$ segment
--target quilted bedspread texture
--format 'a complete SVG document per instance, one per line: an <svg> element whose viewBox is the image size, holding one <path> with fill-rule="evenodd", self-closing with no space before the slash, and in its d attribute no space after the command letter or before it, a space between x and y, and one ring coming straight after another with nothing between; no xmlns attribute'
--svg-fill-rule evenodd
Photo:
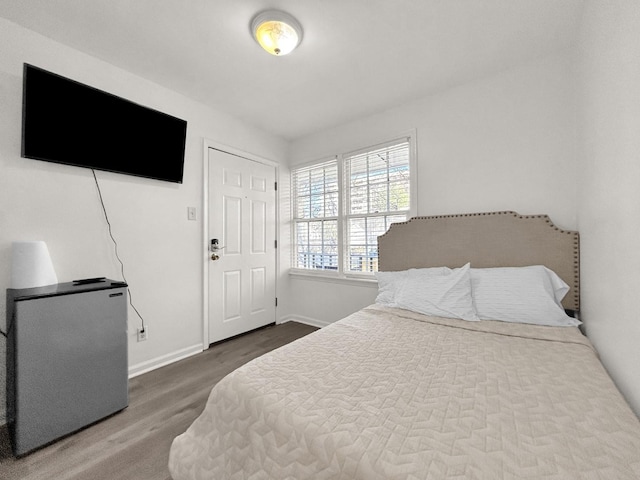
<svg viewBox="0 0 640 480"><path fill-rule="evenodd" d="M174 439L168 464L174 480L273 479L360 479L365 480L420 479L500 480L504 479L569 480L573 479L608 480L640 479L640 423L608 376L589 341L574 327L547 327L491 321L471 322L432 317L374 305L252 361L225 377L212 390L204 410L185 433Z"/></svg>

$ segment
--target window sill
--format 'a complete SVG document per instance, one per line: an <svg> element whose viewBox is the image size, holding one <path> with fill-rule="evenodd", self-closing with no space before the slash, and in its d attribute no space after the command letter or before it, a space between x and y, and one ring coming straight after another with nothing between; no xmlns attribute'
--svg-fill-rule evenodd
<svg viewBox="0 0 640 480"><path fill-rule="evenodd" d="M332 274L313 272L309 272L302 270L296 270L292 269L288 272L290 277L302 280L323 282L352 285L377 288L378 283L375 277L340 274L336 273Z"/></svg>

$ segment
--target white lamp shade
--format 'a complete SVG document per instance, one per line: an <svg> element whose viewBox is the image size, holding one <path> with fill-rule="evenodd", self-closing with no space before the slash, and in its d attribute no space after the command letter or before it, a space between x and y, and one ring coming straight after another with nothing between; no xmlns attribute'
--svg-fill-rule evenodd
<svg viewBox="0 0 640 480"><path fill-rule="evenodd" d="M11 288L27 288L38 287L59 283L45 242L41 241L30 241L28 242L13 242L12 247L12 259Z"/></svg>

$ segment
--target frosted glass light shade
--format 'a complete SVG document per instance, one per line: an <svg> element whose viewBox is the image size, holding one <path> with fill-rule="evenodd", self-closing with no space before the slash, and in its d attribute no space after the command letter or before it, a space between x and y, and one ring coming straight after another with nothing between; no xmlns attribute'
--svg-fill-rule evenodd
<svg viewBox="0 0 640 480"><path fill-rule="evenodd" d="M267 11L259 14L253 19L251 27L252 32L255 39L268 53L278 56L286 55L296 48L302 39L302 28L295 18L283 12L275 11Z"/></svg>
<svg viewBox="0 0 640 480"><path fill-rule="evenodd" d="M45 242L41 241L30 241L28 242L13 242L12 249L11 288L26 288L39 287L59 283Z"/></svg>

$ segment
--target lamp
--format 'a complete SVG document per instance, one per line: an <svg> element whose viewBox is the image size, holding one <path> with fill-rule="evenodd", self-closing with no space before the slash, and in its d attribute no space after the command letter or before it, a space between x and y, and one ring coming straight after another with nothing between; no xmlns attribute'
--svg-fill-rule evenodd
<svg viewBox="0 0 640 480"><path fill-rule="evenodd" d="M299 22L293 17L287 13L275 10L269 10L258 14L252 21L251 26L252 35L261 47L269 53L278 56L286 55L296 48L302 39L302 28Z"/></svg>
<svg viewBox="0 0 640 480"><path fill-rule="evenodd" d="M43 241L28 241L24 242L13 242L12 247L12 257L11 288L26 288L39 287L57 283L58 281L49 253L46 243Z"/></svg>

